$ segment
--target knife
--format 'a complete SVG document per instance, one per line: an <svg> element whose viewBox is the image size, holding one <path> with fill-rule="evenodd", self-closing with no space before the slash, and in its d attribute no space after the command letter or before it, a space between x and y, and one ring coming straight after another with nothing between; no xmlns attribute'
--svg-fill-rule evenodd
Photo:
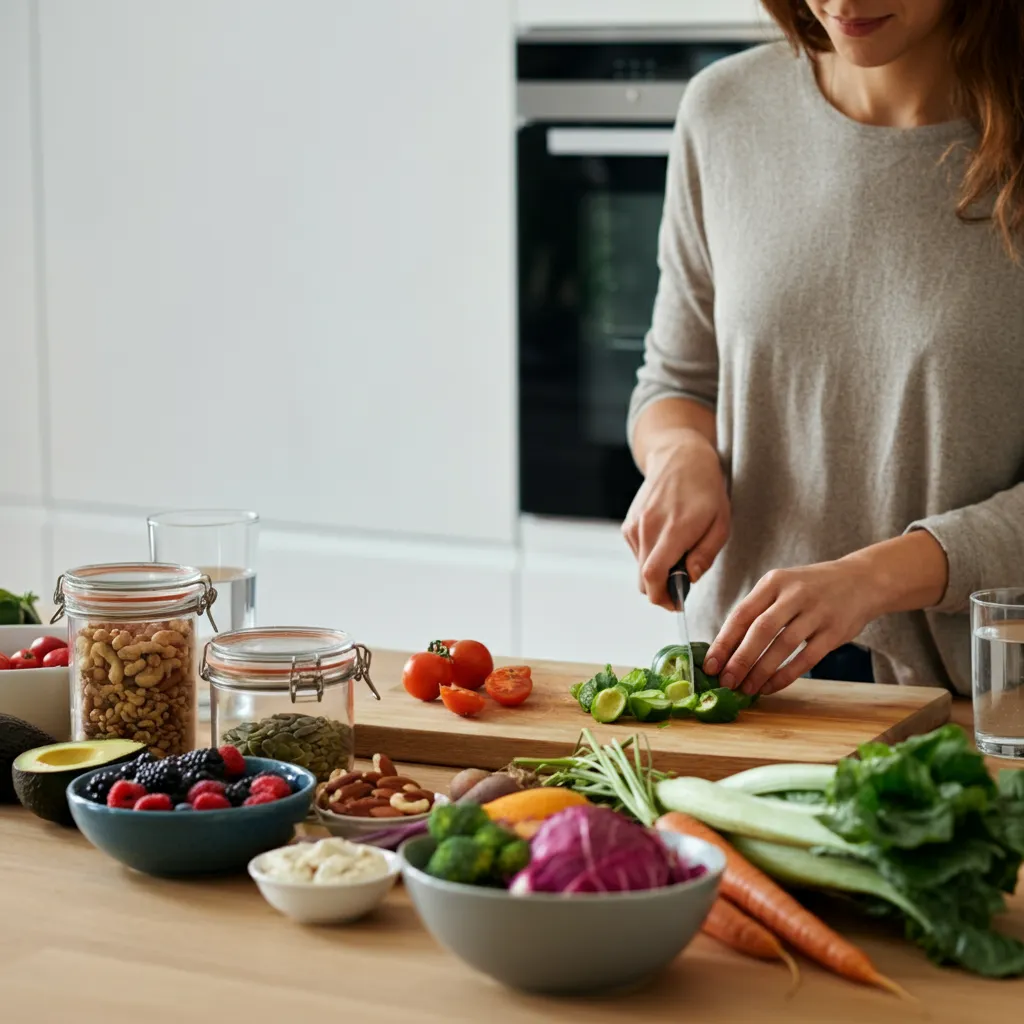
<svg viewBox="0 0 1024 1024"><path fill-rule="evenodd" d="M691 644L685 610L685 600L688 595L691 583L689 575L685 567L686 551L682 556L672 567L669 571L667 583L669 593L677 605L676 615L679 639L682 645L686 648L688 660L690 680L692 685L695 679L693 650Z"/></svg>

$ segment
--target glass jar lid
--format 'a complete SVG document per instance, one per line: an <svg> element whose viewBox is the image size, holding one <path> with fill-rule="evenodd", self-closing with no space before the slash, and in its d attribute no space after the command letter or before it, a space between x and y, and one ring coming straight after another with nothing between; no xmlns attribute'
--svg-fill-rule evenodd
<svg viewBox="0 0 1024 1024"><path fill-rule="evenodd" d="M88 565L69 570L58 578L53 599L57 609L50 623L58 621L66 611L89 615L104 615L117 618L143 618L149 616L163 616L195 611L199 615L206 613L215 631L216 627L210 610L218 595L210 577L196 568L168 563L144 562L124 562Z"/></svg>
<svg viewBox="0 0 1024 1024"><path fill-rule="evenodd" d="M288 691L294 700L300 690L315 689L320 697L324 688L353 678L365 681L376 699L381 699L369 675L371 652L343 631L317 627L256 627L221 634L206 644L200 672L203 679L221 688Z"/></svg>

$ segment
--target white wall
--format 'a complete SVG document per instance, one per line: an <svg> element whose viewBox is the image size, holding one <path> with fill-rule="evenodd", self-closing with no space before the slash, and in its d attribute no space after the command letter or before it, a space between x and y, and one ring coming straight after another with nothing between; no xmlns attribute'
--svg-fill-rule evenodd
<svg viewBox="0 0 1024 1024"><path fill-rule="evenodd" d="M452 631L481 638L498 651L522 656L641 662L671 634L671 621L636 594L635 568L615 526L518 520L515 480L514 42L523 24L622 23L748 19L741 0L648 0L639 4L594 0L0 0L0 368L7 433L0 445L0 585L49 595L58 572L79 563L145 557L144 515L161 507L246 506L265 517L258 568L260 620L338 625L372 646L414 647Z"/></svg>

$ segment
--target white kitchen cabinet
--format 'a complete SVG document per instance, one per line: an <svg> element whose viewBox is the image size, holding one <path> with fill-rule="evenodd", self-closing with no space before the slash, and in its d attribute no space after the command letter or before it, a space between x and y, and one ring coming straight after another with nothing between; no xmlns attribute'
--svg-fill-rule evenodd
<svg viewBox="0 0 1024 1024"><path fill-rule="evenodd" d="M0 5L0 380L2 384L4 436L0 444L0 501L6 497L41 502L45 484L42 468L43 448L40 431L39 342L36 317L35 232L35 203L31 109L31 36L29 0L1 0Z"/></svg>
<svg viewBox="0 0 1024 1024"><path fill-rule="evenodd" d="M49 603L55 581L51 574L46 555L47 513L42 507L0 507L0 588L19 593L31 591L40 597L40 611Z"/></svg>
<svg viewBox="0 0 1024 1024"><path fill-rule="evenodd" d="M513 547L459 545L442 542L413 542L284 530L262 526L257 557L257 621L263 625L319 625L345 629L370 648L424 649L431 640L460 635L484 641L495 653L516 654L514 593L516 557ZM61 511L52 515L52 575L84 563L141 559L148 556L145 518Z"/></svg>
<svg viewBox="0 0 1024 1024"><path fill-rule="evenodd" d="M514 384L513 43L511 0L291 0L39 0L50 361L53 491L57 500L129 507L246 506L274 521L509 544L515 528Z"/></svg>
<svg viewBox="0 0 1024 1024"><path fill-rule="evenodd" d="M523 28L575 27L668 26L682 25L705 26L721 26L766 24L768 19L758 0L516 0L516 23Z"/></svg>
<svg viewBox="0 0 1024 1024"><path fill-rule="evenodd" d="M522 526L523 557L520 584L521 645L529 657L645 666L659 648L675 639L676 624L670 612L652 606L638 591L636 562L615 525L524 518Z"/></svg>

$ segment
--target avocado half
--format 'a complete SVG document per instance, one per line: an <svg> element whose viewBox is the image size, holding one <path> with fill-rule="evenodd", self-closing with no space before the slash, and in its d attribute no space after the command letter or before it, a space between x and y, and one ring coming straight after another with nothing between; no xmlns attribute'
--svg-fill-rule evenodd
<svg viewBox="0 0 1024 1024"><path fill-rule="evenodd" d="M55 743L55 739L27 721L10 715L0 714L0 803L13 803L17 801L13 785L12 772L13 762L19 755L32 748Z"/></svg>
<svg viewBox="0 0 1024 1024"><path fill-rule="evenodd" d="M74 825L66 797L66 789L70 782L81 775L98 768L132 760L146 748L144 743L121 739L109 739L54 743L28 750L18 755L14 760L11 773L15 792L21 804L41 818L69 827Z"/></svg>

